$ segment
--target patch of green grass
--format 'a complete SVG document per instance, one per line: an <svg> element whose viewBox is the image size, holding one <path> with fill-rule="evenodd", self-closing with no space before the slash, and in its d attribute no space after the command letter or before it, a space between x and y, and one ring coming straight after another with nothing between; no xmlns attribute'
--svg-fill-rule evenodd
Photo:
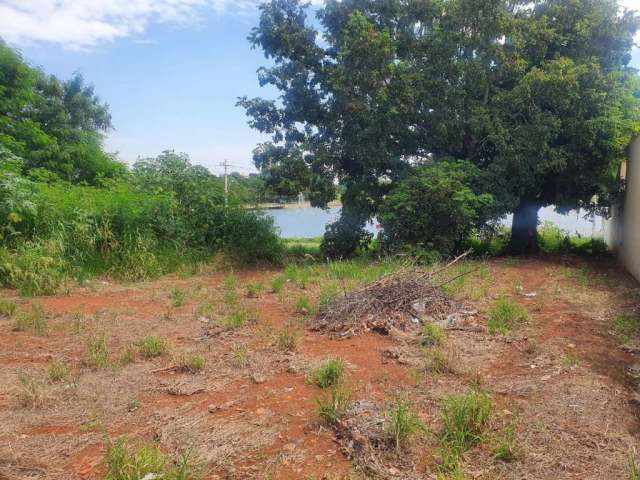
<svg viewBox="0 0 640 480"><path fill-rule="evenodd" d="M150 336L146 336L139 340L136 344L138 348L139 353L143 358L148 359L154 358L159 356L166 352L167 348L167 345L165 340L156 336Z"/></svg>
<svg viewBox="0 0 640 480"><path fill-rule="evenodd" d="M15 314L17 306L16 306L15 302L5 299L0 299L0 317L11 317Z"/></svg>
<svg viewBox="0 0 640 480"><path fill-rule="evenodd" d="M443 426L441 438L442 442L448 444L454 449L461 452L481 442L492 411L493 405L490 397L486 394L471 389L468 393L452 395L445 398L441 406L441 415Z"/></svg>
<svg viewBox="0 0 640 480"><path fill-rule="evenodd" d="M295 263L289 263L285 269L284 274L285 278L295 283L299 288L306 289L311 282L313 277L313 270L307 266L303 265L299 265Z"/></svg>
<svg viewBox="0 0 640 480"><path fill-rule="evenodd" d="M123 438L108 444L104 462L108 469L106 480L136 480L151 479L174 480L200 480L204 472L203 465L198 462L187 452L182 454L177 458L173 460L167 457L160 449L156 443L150 443L132 442L127 439Z"/></svg>
<svg viewBox="0 0 640 480"><path fill-rule="evenodd" d="M189 357L185 356L179 358L177 363L180 369L187 372L192 373L196 373L202 371L205 367L207 362L205 357L202 355L194 355Z"/></svg>
<svg viewBox="0 0 640 480"><path fill-rule="evenodd" d="M328 360L312 371L310 377L313 383L323 389L336 386L342 381L346 368L346 363L340 358Z"/></svg>
<svg viewBox="0 0 640 480"><path fill-rule="evenodd" d="M227 330L232 330L237 329L242 327L253 319L250 311L243 307L236 307L232 312L227 315L221 320L221 326Z"/></svg>
<svg viewBox="0 0 640 480"><path fill-rule="evenodd" d="M412 410L412 406L407 400L399 399L389 413L391 419L390 432L394 440L397 451L413 436L420 432L426 432L427 428L418 415Z"/></svg>
<svg viewBox="0 0 640 480"><path fill-rule="evenodd" d="M305 295L300 296L296 302L296 312L303 315L307 315L313 313L313 306L308 296Z"/></svg>
<svg viewBox="0 0 640 480"><path fill-rule="evenodd" d="M488 313L488 329L490 334L498 334L507 335L517 323L528 321L528 314L526 310L514 301L506 297L502 297L496 301Z"/></svg>
<svg viewBox="0 0 640 480"><path fill-rule="evenodd" d="M593 280L593 275L590 269L586 266L582 266L578 267L562 267L561 272L567 279L572 280L584 287L591 285Z"/></svg>
<svg viewBox="0 0 640 480"><path fill-rule="evenodd" d="M134 361L135 359L135 351L131 348L126 348L121 354L118 359L117 364L120 367L124 367L128 365Z"/></svg>
<svg viewBox="0 0 640 480"><path fill-rule="evenodd" d="M103 334L91 337L88 342L87 349L87 364L94 368L106 368L108 365L108 349L106 336Z"/></svg>
<svg viewBox="0 0 640 480"><path fill-rule="evenodd" d="M344 385L340 385L331 388L330 391L326 392L321 396L316 399L317 407L317 411L320 418L328 424L335 424L345 413L350 406L352 397L351 390Z"/></svg>
<svg viewBox="0 0 640 480"><path fill-rule="evenodd" d="M177 308L178 307L180 307L184 305L186 300L186 293L185 291L177 287L172 289L171 294L172 305Z"/></svg>
<svg viewBox="0 0 640 480"><path fill-rule="evenodd" d="M287 256L299 257L304 259L310 256L314 257L320 255L320 246L322 237L315 238L289 238L283 239L285 246Z"/></svg>
<svg viewBox="0 0 640 480"><path fill-rule="evenodd" d="M287 352L291 352L296 350L301 339L301 333L297 330L291 328L286 326L275 335L274 344L281 350Z"/></svg>
<svg viewBox="0 0 640 480"><path fill-rule="evenodd" d="M492 451L494 459L506 462L511 462L516 458L518 450L517 423L514 421L509 424L504 430L496 434L493 439L493 444Z"/></svg>
<svg viewBox="0 0 640 480"><path fill-rule="evenodd" d="M450 357L446 352L440 349L424 349L425 361L424 365L426 371L437 375L447 373L451 373L455 370Z"/></svg>
<svg viewBox="0 0 640 480"><path fill-rule="evenodd" d="M63 380L67 378L69 372L67 367L64 362L58 360L54 360L49 363L47 370L47 374L49 379L53 382L58 382Z"/></svg>
<svg viewBox="0 0 640 480"><path fill-rule="evenodd" d="M444 329L438 324L434 322L428 321L423 325L421 342L423 346L436 346L440 345L443 341L445 337Z"/></svg>
<svg viewBox="0 0 640 480"><path fill-rule="evenodd" d="M280 293L282 290L286 282L286 278L282 275L277 275L279 276L274 277L272 281L271 282L271 289L272 293Z"/></svg>
<svg viewBox="0 0 640 480"><path fill-rule="evenodd" d="M334 281L326 284L322 286L319 294L318 301L318 309L321 311L325 310L331 307L336 301L339 296L339 289L337 283Z"/></svg>
<svg viewBox="0 0 640 480"><path fill-rule="evenodd" d="M633 454L630 454L629 456L627 468L628 474L628 480L640 480L640 465L636 461Z"/></svg>
<svg viewBox="0 0 640 480"><path fill-rule="evenodd" d="M247 292L247 297L252 298L259 298L261 295L264 287L262 283L260 282L253 282L248 284L247 284L246 288Z"/></svg>
<svg viewBox="0 0 640 480"><path fill-rule="evenodd" d="M18 331L31 331L37 335L44 335L47 333L48 327L46 316L43 307L39 304L32 304L30 312L21 312L16 315L15 329Z"/></svg>
<svg viewBox="0 0 640 480"><path fill-rule="evenodd" d="M561 358L561 362L562 366L566 368L570 368L576 366L580 363L580 359L579 358L576 354L570 352L566 352Z"/></svg>
<svg viewBox="0 0 640 480"><path fill-rule="evenodd" d="M613 323L613 327L616 334L620 340L624 343L629 342L633 337L637 336L640 331L640 324L637 318L633 317L623 314L619 314L614 318Z"/></svg>
<svg viewBox="0 0 640 480"><path fill-rule="evenodd" d="M238 296L237 293L238 281L236 276L232 272L226 276L223 285L224 296L224 300L225 304L229 305L236 304Z"/></svg>

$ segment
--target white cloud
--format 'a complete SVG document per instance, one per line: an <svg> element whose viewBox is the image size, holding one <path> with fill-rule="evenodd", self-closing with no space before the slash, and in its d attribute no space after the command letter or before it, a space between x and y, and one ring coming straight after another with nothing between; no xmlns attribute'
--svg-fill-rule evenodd
<svg viewBox="0 0 640 480"><path fill-rule="evenodd" d="M103 42L143 33L150 23L165 23L184 24L196 21L205 10L242 12L256 7L258 0L0 0L0 36L13 43L44 42L60 44L70 48L89 48Z"/></svg>

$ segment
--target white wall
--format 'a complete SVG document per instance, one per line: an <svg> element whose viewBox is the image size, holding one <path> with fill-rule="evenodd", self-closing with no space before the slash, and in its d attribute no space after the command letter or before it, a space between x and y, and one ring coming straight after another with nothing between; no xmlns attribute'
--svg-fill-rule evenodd
<svg viewBox="0 0 640 480"><path fill-rule="evenodd" d="M634 277L640 281L640 136L632 144L630 150L630 157L626 164L626 168L621 169L621 177L626 178L626 191L623 204L613 208L611 218L605 225L605 238L610 248L616 252L621 262Z"/></svg>

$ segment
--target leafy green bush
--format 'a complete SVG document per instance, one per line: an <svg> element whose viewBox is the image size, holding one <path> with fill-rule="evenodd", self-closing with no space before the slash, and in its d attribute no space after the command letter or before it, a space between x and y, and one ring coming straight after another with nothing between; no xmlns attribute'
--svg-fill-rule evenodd
<svg viewBox="0 0 640 480"><path fill-rule="evenodd" d="M326 226L325 233L320 246L320 252L324 257L336 259L343 259L353 257L359 252L367 248L372 239L372 234L365 230L365 221L357 216L351 216L347 215L343 212L342 216L336 221Z"/></svg>
<svg viewBox="0 0 640 480"><path fill-rule="evenodd" d="M230 209L226 212L224 222L225 227L224 242L224 250L232 260L240 264L255 264L262 261L277 263L281 262L285 253L284 245L276 233L273 218L239 208L237 209Z"/></svg>
<svg viewBox="0 0 640 480"><path fill-rule="evenodd" d="M456 162L442 162L413 169L407 177L399 182L386 197L379 210L378 219L384 227L382 238L385 245L391 249L404 244L421 245L426 248L448 253L460 247L475 228L483 225L488 218L495 201L490 194L480 193L477 185L478 169L468 162Z"/></svg>

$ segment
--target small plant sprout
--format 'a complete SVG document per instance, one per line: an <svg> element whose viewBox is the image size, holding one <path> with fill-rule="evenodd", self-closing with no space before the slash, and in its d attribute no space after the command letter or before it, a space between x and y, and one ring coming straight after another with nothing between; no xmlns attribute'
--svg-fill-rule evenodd
<svg viewBox="0 0 640 480"><path fill-rule="evenodd" d="M287 352L291 352L296 350L299 342L301 338L300 332L289 327L286 326L276 334L274 342L277 347L281 350Z"/></svg>
<svg viewBox="0 0 640 480"><path fill-rule="evenodd" d="M525 309L509 298L503 297L498 299L488 313L488 329L490 334L500 334L505 335L509 334L513 327L518 323L524 322L528 320L528 314Z"/></svg>
<svg viewBox="0 0 640 480"><path fill-rule="evenodd" d="M18 331L31 331L37 335L45 335L47 331L48 327L46 316L42 306L38 304L32 304L30 312L20 312L16 318L15 329Z"/></svg>
<svg viewBox="0 0 640 480"><path fill-rule="evenodd" d="M391 421L390 428L390 432L394 440L395 448L399 450L411 437L420 432L424 432L427 430L425 425L417 414L412 409L411 405L407 400L399 399L389 413Z"/></svg>
<svg viewBox="0 0 640 480"><path fill-rule="evenodd" d="M87 349L87 361L88 365L94 368L106 368L108 365L108 350L106 336L104 334L91 337L88 342Z"/></svg>
<svg viewBox="0 0 640 480"><path fill-rule="evenodd" d="M323 421L330 425L335 424L347 411L351 403L351 391L345 385L338 385L340 386L335 386L316 399L318 414Z"/></svg>
<svg viewBox="0 0 640 480"><path fill-rule="evenodd" d="M175 308L183 306L185 304L186 296L186 292L183 290L179 288L173 288L171 292L171 296L172 304Z"/></svg>
<svg viewBox="0 0 640 480"><path fill-rule="evenodd" d="M138 349L141 356L146 359L156 358L166 352L167 346L165 340L162 339L156 336L146 336L137 342Z"/></svg>
<svg viewBox="0 0 640 480"><path fill-rule="evenodd" d="M66 379L69 373L67 366L61 361L57 360L52 360L49 364L47 368L47 374L50 381L54 382L58 382Z"/></svg>
<svg viewBox="0 0 640 480"><path fill-rule="evenodd" d="M16 306L15 302L5 299L0 299L0 317L13 317L16 311Z"/></svg>
<svg viewBox="0 0 640 480"><path fill-rule="evenodd" d="M341 359L337 358L328 360L320 366L312 371L310 376L313 383L323 389L336 386L342 381L346 368L346 363Z"/></svg>
<svg viewBox="0 0 640 480"><path fill-rule="evenodd" d="M438 324L434 322L429 321L424 324L422 331L422 345L430 347L431 346L436 346L440 345L443 341L445 337L444 331L442 327Z"/></svg>

